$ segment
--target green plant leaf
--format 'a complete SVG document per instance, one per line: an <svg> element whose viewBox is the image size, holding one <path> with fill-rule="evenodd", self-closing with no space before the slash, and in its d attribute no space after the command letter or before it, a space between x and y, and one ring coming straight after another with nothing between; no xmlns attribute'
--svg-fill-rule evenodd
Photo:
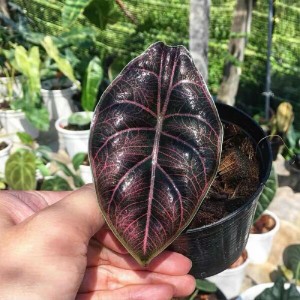
<svg viewBox="0 0 300 300"><path fill-rule="evenodd" d="M114 1L112 0L91 0L93 1L89 1L89 5L87 5L83 13L90 22L95 25L99 28L103 30L105 29L107 24L116 21L112 13L114 8Z"/></svg>
<svg viewBox="0 0 300 300"><path fill-rule="evenodd" d="M198 290L210 293L213 293L217 291L217 287L214 283L207 281L209 280L196 279L196 287Z"/></svg>
<svg viewBox="0 0 300 300"><path fill-rule="evenodd" d="M68 191L72 190L72 189L66 179L63 178L57 175L52 178L44 180L43 184L42 182L41 190L54 191Z"/></svg>
<svg viewBox="0 0 300 300"><path fill-rule="evenodd" d="M67 165L61 162L57 161L56 162L58 166L63 172L66 176L72 177L72 178L74 182L75 187L80 187L84 185L84 183L81 177L73 173Z"/></svg>
<svg viewBox="0 0 300 300"><path fill-rule="evenodd" d="M97 101L98 90L101 83L103 79L103 70L102 68L100 59L98 57L94 57L89 63L89 64L86 71L82 88L82 97L81 102L82 106L85 111L93 111L96 103Z"/></svg>
<svg viewBox="0 0 300 300"><path fill-rule="evenodd" d="M110 65L108 69L108 76L110 81L112 81L116 78L126 65L122 59L118 58L116 58Z"/></svg>
<svg viewBox="0 0 300 300"><path fill-rule="evenodd" d="M78 83L75 77L73 68L72 67L69 61L61 56L58 49L54 44L53 40L50 36L46 36L42 42L41 44L45 49L47 53L56 63L59 70L68 78L73 82L78 85Z"/></svg>
<svg viewBox="0 0 300 300"><path fill-rule="evenodd" d="M17 132L17 135L21 142L22 143L25 145L32 147L32 146L34 142L34 140L31 135L25 132Z"/></svg>
<svg viewBox="0 0 300 300"><path fill-rule="evenodd" d="M89 114L88 113L84 113L80 112L79 113L75 113L71 114L71 115L68 119L68 123L72 125L84 126L89 124L91 122L91 118Z"/></svg>
<svg viewBox="0 0 300 300"><path fill-rule="evenodd" d="M48 110L44 107L39 108L35 108L27 107L29 108L24 108L24 111L27 119L31 122L34 127L42 131L48 131L49 129L50 123L49 118L49 114Z"/></svg>
<svg viewBox="0 0 300 300"><path fill-rule="evenodd" d="M75 23L84 10L90 3L93 0L66 0L62 10L62 22L63 26L68 27Z"/></svg>
<svg viewBox="0 0 300 300"><path fill-rule="evenodd" d="M254 299L257 300L299 300L300 294L297 290L295 285L291 284L289 288L287 289L284 288L285 281L283 277L279 277L276 281L272 287L266 289Z"/></svg>
<svg viewBox="0 0 300 300"><path fill-rule="evenodd" d="M74 183L75 187L79 188L80 187L84 185L85 184L81 177L76 175L74 175L73 178Z"/></svg>
<svg viewBox="0 0 300 300"><path fill-rule="evenodd" d="M272 169L269 177L263 189L262 193L259 198L254 218L254 222L258 219L271 203L276 193L278 185L278 181L276 172L275 171L274 166L272 166Z"/></svg>
<svg viewBox="0 0 300 300"><path fill-rule="evenodd" d="M31 151L23 149L17 152L16 152L10 156L6 163L5 174L5 178L7 183L12 189L17 190L31 190L35 189L36 185L36 179L35 175L36 165L36 157Z"/></svg>
<svg viewBox="0 0 300 300"><path fill-rule="evenodd" d="M75 170L78 170L80 166L84 161L87 155L87 153L81 152L79 153L78 153L73 157L72 162L73 166Z"/></svg>
<svg viewBox="0 0 300 300"><path fill-rule="evenodd" d="M300 244L292 244L294 245L290 245L286 248L285 249L283 253L283 259L285 267L293 271L293 278L300 280Z"/></svg>

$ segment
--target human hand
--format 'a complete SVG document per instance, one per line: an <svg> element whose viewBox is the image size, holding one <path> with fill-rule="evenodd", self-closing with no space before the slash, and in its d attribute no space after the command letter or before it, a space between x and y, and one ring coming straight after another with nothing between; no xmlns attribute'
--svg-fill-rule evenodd
<svg viewBox="0 0 300 300"><path fill-rule="evenodd" d="M98 205L95 192L91 184L73 192L46 192L4 191L0 193L0 298L10 300L33 300L44 299L110 300L166 300L175 297L182 297L191 294L195 287L194 277L187 275L192 263L180 254L165 251L151 262L148 267L141 267L135 261L125 250L106 227Z"/></svg>

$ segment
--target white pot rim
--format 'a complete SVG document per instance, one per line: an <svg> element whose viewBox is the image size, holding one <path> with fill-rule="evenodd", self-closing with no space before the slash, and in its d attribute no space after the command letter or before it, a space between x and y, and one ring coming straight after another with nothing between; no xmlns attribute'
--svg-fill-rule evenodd
<svg viewBox="0 0 300 300"><path fill-rule="evenodd" d="M3 142L5 142L8 146L5 148L1 150L0 151L0 155L8 151L12 148L13 142L11 140L7 139L0 139L0 143Z"/></svg>
<svg viewBox="0 0 300 300"><path fill-rule="evenodd" d="M71 90L72 91L76 90L76 86L73 82L70 87L65 88L61 89L46 89L42 87L41 88L41 92L44 93L49 93L58 94L66 92ZM51 79L50 80L46 80L43 82L47 82L51 81Z"/></svg>
<svg viewBox="0 0 300 300"><path fill-rule="evenodd" d="M83 130L77 130L79 131L64 129L63 126L67 124L68 117L60 117L55 123L55 127L57 131L63 134L73 136L71 135L78 136L85 135L89 134L90 130L91 129ZM92 115L90 116L92 117L93 112L87 112ZM84 112L82 113L87 113L85 112Z"/></svg>
<svg viewBox="0 0 300 300"><path fill-rule="evenodd" d="M276 214L268 210L266 210L262 213L266 215L270 215L275 221L275 227L271 230L267 232L263 233L250 233L251 237L251 239L258 239L256 240L264 239L269 236L272 235L273 235L279 230L280 226L280 220Z"/></svg>
<svg viewBox="0 0 300 300"><path fill-rule="evenodd" d="M249 257L247 257L247 258L242 264L237 267L233 268L229 268L215 275L226 275L230 276L235 273L239 273L240 272L246 268L250 262Z"/></svg>
<svg viewBox="0 0 300 300"><path fill-rule="evenodd" d="M0 114L11 116L24 116L25 114L22 110L18 109L19 110L7 109L0 109Z"/></svg>

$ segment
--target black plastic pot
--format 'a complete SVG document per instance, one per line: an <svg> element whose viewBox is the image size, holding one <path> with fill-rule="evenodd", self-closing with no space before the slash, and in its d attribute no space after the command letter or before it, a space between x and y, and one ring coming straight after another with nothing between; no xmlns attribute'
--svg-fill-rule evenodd
<svg viewBox="0 0 300 300"><path fill-rule="evenodd" d="M222 219L214 223L198 228L188 230L179 236L170 247L171 250L182 253L191 259L193 263L190 273L197 278L204 278L218 273L228 268L241 254L246 245L249 233L257 203L257 201L265 183L269 176L272 163L272 155L270 145L267 139L263 139L266 135L259 125L250 117L238 109L222 104L217 104L217 108L221 119L223 123L229 123L237 125L243 129L254 141L257 145L257 154L260 164L260 185L254 194L246 201L244 205Z"/></svg>

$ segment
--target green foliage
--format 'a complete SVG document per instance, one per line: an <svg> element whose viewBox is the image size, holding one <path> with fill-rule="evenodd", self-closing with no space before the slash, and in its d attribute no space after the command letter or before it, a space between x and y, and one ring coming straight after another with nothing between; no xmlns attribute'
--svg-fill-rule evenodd
<svg viewBox="0 0 300 300"><path fill-rule="evenodd" d="M52 58L56 63L59 70L68 78L79 87L78 83L75 77L73 68L68 60L61 56L58 49L50 36L46 36L42 42L41 42L43 46L50 58Z"/></svg>
<svg viewBox="0 0 300 300"><path fill-rule="evenodd" d="M191 295L186 299L188 300L192 300L196 299L197 296L199 292L215 293L217 291L217 287L214 283L207 281L209 280L201 279L196 279L196 288L192 295Z"/></svg>
<svg viewBox="0 0 300 300"><path fill-rule="evenodd" d="M68 119L68 124L72 125L85 126L91 123L91 117L89 113L77 112L75 113L73 113Z"/></svg>
<svg viewBox="0 0 300 300"><path fill-rule="evenodd" d="M293 278L297 280L300 280L300 244L292 244L294 245L290 245L284 250L283 257L284 264L287 269L292 270L293 274Z"/></svg>
<svg viewBox="0 0 300 300"><path fill-rule="evenodd" d="M17 135L21 142L25 145L32 147L34 142L34 141L31 135L25 132L17 132Z"/></svg>
<svg viewBox="0 0 300 300"><path fill-rule="evenodd" d="M41 190L52 191L68 191L72 190L72 189L66 179L65 179L57 175L52 178L47 179L43 181L41 188Z"/></svg>
<svg viewBox="0 0 300 300"><path fill-rule="evenodd" d="M81 165L82 165L85 160L87 156L87 154L82 152L78 153L72 158L72 163L75 170L78 170L80 166Z"/></svg>
<svg viewBox="0 0 300 300"><path fill-rule="evenodd" d="M35 189L36 185L36 180L35 176L36 176L35 172L36 168L35 160L35 156L30 150L26 150L22 149L22 150L16 152L10 156L6 163L5 172L5 178L7 183L12 189L19 190L31 190Z"/></svg>
<svg viewBox="0 0 300 300"><path fill-rule="evenodd" d="M271 172L269 177L258 200L257 208L256 209L254 218L254 222L257 220L268 207L272 201L276 193L278 185L278 181L276 172L275 171L274 166L272 166Z"/></svg>
<svg viewBox="0 0 300 300"><path fill-rule="evenodd" d="M93 111L96 103L97 101L97 97L99 89L99 87L103 79L103 68L102 68L100 59L98 57L94 57L89 63L89 64L85 73L85 75L82 88L82 93L81 104L84 110L89 111Z"/></svg>
<svg viewBox="0 0 300 300"><path fill-rule="evenodd" d="M261 294L256 297L255 300L298 300L300 297L300 293L298 292L295 284L291 284L289 288L285 289L284 287L285 281L283 277L277 279L273 286L264 290Z"/></svg>
<svg viewBox="0 0 300 300"><path fill-rule="evenodd" d="M84 183L81 177L73 173L69 167L65 164L59 161L56 161L56 162L58 166L65 175L73 178L74 183L75 187L79 188L80 187L84 185Z"/></svg>

